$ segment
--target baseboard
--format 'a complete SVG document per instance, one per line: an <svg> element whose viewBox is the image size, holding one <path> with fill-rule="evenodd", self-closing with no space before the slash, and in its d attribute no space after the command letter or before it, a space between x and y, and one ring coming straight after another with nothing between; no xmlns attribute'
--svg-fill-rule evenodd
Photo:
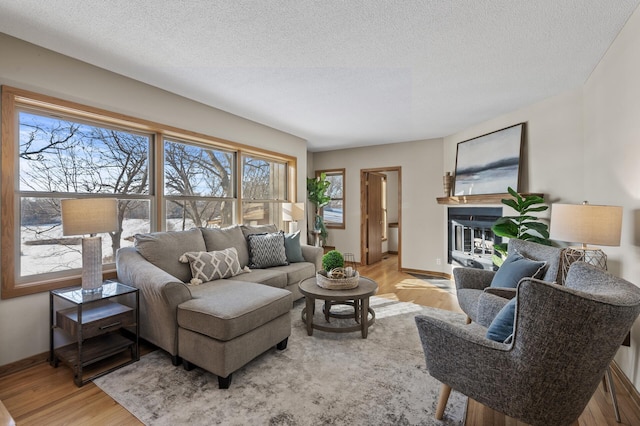
<svg viewBox="0 0 640 426"><path fill-rule="evenodd" d="M629 395L631 400L635 403L636 406L640 408L640 394L633 384L620 368L615 361L612 361L611 365L610 365L612 373L616 375L625 390Z"/></svg>
<svg viewBox="0 0 640 426"><path fill-rule="evenodd" d="M26 369L38 364L44 363L48 361L49 351L43 353L31 356L27 358L14 362L1 366L0 367L0 377L3 377Z"/></svg>
<svg viewBox="0 0 640 426"><path fill-rule="evenodd" d="M402 268L401 270L402 272L411 274L428 275L437 277L450 280L452 279L452 275L440 272L430 271L406 268Z"/></svg>

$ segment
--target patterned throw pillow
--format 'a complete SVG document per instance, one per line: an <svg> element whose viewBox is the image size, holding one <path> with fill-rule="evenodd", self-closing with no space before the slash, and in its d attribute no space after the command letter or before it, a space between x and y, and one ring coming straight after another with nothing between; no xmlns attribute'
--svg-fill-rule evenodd
<svg viewBox="0 0 640 426"><path fill-rule="evenodd" d="M249 268L258 269L283 265L288 265L285 249L284 240L284 231L264 234L252 234L247 236L249 252Z"/></svg>
<svg viewBox="0 0 640 426"><path fill-rule="evenodd" d="M182 255L179 260L183 263L189 263L191 268L192 276L191 284L197 285L203 282L232 277L245 271L240 266L236 248L232 247L220 251L204 252L187 252Z"/></svg>

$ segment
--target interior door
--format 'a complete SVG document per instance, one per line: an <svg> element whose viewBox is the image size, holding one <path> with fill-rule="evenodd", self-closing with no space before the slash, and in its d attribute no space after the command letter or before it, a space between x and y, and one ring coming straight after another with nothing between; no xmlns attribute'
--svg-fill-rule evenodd
<svg viewBox="0 0 640 426"><path fill-rule="evenodd" d="M366 217L366 264L376 263L382 259L382 222L383 218L382 211L382 182L385 176L383 174L374 172L366 172L366 204L367 208Z"/></svg>

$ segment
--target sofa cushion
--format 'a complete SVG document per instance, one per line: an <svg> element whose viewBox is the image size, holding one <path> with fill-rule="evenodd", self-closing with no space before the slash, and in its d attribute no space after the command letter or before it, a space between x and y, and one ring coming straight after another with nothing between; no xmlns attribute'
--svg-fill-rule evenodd
<svg viewBox="0 0 640 426"><path fill-rule="evenodd" d="M275 268L269 268L267 269L253 269L251 272L227 279L230 280L245 282L258 283L278 288L286 288L288 284L286 272L278 270Z"/></svg>
<svg viewBox="0 0 640 426"><path fill-rule="evenodd" d="M191 284L200 284L204 282L225 278L233 277L243 272L243 270L240 266L237 251L235 247L231 247L223 250L207 252L187 252L179 259L183 263L189 263L192 275Z"/></svg>
<svg viewBox="0 0 640 426"><path fill-rule="evenodd" d="M295 263L284 266L279 266L268 269L280 271L286 274L287 285L296 284L300 282L301 280L312 277L315 277L315 267L313 263L307 262L298 262L300 263Z"/></svg>
<svg viewBox="0 0 640 426"><path fill-rule="evenodd" d="M249 264L249 256L246 239L243 233L240 224L223 228L200 228L203 236L206 247L206 251L217 251L232 247L236 248L240 265L243 268Z"/></svg>
<svg viewBox="0 0 640 426"><path fill-rule="evenodd" d="M527 277L539 278L544 274L545 270L546 262L542 261L535 261L527 258L516 252L509 255L502 265L495 274L491 283L491 287L497 287L516 288L520 279Z"/></svg>
<svg viewBox="0 0 640 426"><path fill-rule="evenodd" d="M303 256L300 241L300 231L293 233L289 233L285 234L285 239L284 241L286 257L289 263L303 262L306 260Z"/></svg>
<svg viewBox="0 0 640 426"><path fill-rule="evenodd" d="M514 320L515 318L516 298L513 298L500 310L491 323L487 330L486 337L489 339L500 342L504 342L513 334Z"/></svg>
<svg viewBox="0 0 640 426"><path fill-rule="evenodd" d="M257 225L246 225L242 224L244 225L240 225L242 231L244 235L245 239L250 235L254 234L273 233L279 231L275 224Z"/></svg>
<svg viewBox="0 0 640 426"><path fill-rule="evenodd" d="M221 280L214 283L209 289L205 297L192 299L179 305L177 312L177 321L179 327L199 333L221 341L227 341L253 330L286 313L292 308L292 297L289 291L247 282L231 282L227 280Z"/></svg>
<svg viewBox="0 0 640 426"><path fill-rule="evenodd" d="M284 244L284 232L279 232L264 234L252 234L247 237L249 253L249 267L253 269L259 269L288 264Z"/></svg>
<svg viewBox="0 0 640 426"><path fill-rule="evenodd" d="M189 265L181 263L179 259L185 252L194 251L206 251L206 247L200 230L195 228L185 231L180 231L158 232L146 234L136 234L134 237L134 245L142 256L149 262L185 283L190 281L191 277L191 271Z"/></svg>

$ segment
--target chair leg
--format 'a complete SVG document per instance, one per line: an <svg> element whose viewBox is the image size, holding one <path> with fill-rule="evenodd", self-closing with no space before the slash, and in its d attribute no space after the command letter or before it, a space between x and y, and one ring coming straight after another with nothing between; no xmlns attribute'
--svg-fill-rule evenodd
<svg viewBox="0 0 640 426"><path fill-rule="evenodd" d="M621 421L614 384L610 366L608 366L606 370L606 374L605 375L611 397L615 415L616 421L617 423L621 423Z"/></svg>
<svg viewBox="0 0 640 426"><path fill-rule="evenodd" d="M451 386L444 384L442 384L441 391L438 402L436 410L435 418L438 420L442 420L443 416L449 396L451 392Z"/></svg>
<svg viewBox="0 0 640 426"><path fill-rule="evenodd" d="M468 315L466 318L466 324L470 324L472 321L470 317Z"/></svg>

